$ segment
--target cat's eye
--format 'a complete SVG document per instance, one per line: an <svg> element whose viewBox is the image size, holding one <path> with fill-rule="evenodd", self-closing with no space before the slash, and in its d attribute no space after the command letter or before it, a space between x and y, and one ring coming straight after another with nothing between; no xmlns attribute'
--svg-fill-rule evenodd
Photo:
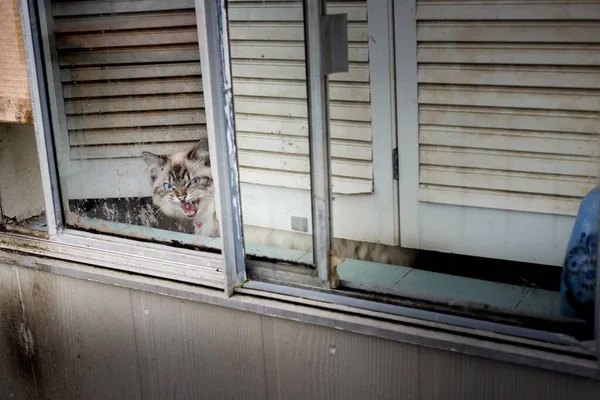
<svg viewBox="0 0 600 400"><path fill-rule="evenodd" d="M208 178L206 177L201 178L197 177L194 178L189 181L189 185L191 185L206 186L208 183Z"/></svg>
<svg viewBox="0 0 600 400"><path fill-rule="evenodd" d="M166 182L163 184L163 188L166 190L170 191L174 190L174 186L170 183Z"/></svg>

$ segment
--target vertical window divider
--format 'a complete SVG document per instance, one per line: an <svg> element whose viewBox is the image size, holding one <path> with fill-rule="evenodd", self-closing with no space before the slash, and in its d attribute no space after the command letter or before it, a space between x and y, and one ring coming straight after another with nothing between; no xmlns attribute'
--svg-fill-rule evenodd
<svg viewBox="0 0 600 400"><path fill-rule="evenodd" d="M314 263L321 281L325 284L329 284L331 275L330 266L330 252L332 241L330 153L327 78L325 67L323 24L323 18L326 13L325 0L304 0L304 19L307 87L310 165Z"/></svg>
<svg viewBox="0 0 600 400"><path fill-rule="evenodd" d="M56 159L53 147L52 129L51 118L49 114L49 98L47 77L45 73L44 63L47 61L48 55L42 52L43 47L42 36L47 33L40 22L40 17L45 22L45 16L40 16L39 9L36 5L43 6L47 3L40 3L35 0L19 0L19 8L24 49L28 79L34 128L41 174L41 180L44 198L46 221L48 232L51 237L56 236L62 225L63 218L58 180L58 174L56 168Z"/></svg>
<svg viewBox="0 0 600 400"><path fill-rule="evenodd" d="M225 291L228 296L232 295L235 289L246 281L242 215L235 130L235 124L227 15L226 0L195 0L203 89L208 137L211 157L216 163L213 167L213 178L216 182L215 199L217 206L222 243L222 251L225 267Z"/></svg>

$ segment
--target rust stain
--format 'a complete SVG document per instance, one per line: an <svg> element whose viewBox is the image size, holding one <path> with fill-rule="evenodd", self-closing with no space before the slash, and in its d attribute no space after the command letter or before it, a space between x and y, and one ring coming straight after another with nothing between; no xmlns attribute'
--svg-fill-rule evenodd
<svg viewBox="0 0 600 400"><path fill-rule="evenodd" d="M0 97L0 122L19 123L28 124L32 125L33 121L32 108L30 99L26 98L20 98Z"/></svg>
<svg viewBox="0 0 600 400"><path fill-rule="evenodd" d="M24 51L24 45L21 26L20 15L19 4L18 0L13 0L12 2L13 10L13 14L15 18L16 38L18 43L18 49L19 61L25 68L26 62Z"/></svg>

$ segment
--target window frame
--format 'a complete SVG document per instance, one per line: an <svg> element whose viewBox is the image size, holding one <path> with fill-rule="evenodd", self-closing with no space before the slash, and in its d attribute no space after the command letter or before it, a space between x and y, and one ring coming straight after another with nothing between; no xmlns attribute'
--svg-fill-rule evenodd
<svg viewBox="0 0 600 400"><path fill-rule="evenodd" d="M164 254L165 245L64 228L52 132L52 93L53 88L45 75L50 61L47 48L44 53L45 61L40 60L40 35L49 35L36 10L44 11L45 0L19 0L31 96L35 134L39 157L48 227L48 237L17 231L0 232L0 248L29 254L30 258L48 257L24 265L57 273L116 284L214 303L229 307L369 334L419 345L455 351L600 379L600 343L596 339L597 360L581 359L577 350L540 342L548 332L537 331L525 336L523 328L503 325L517 336L505 331L498 332L479 320L464 318L463 324L451 321L448 314L427 314L420 309L403 307L346 296L343 292L330 290L331 207L328 140L326 77L321 60L319 15L324 15L324 0L305 0L309 104L322 106L310 114L311 174L316 275L308 273L311 288L295 288L291 285L299 274L289 271L278 272L276 284L247 278L246 270L252 271L255 263L245 258L239 190L228 34L226 0L195 0L201 56L208 62L202 63L202 77L205 93L211 155L217 161L216 192L223 242L222 255L177 248L173 255ZM1 259L26 260L23 254L1 254ZM600 318L596 317L596 338L600 330ZM414 11L415 0L409 0L406 5ZM596 286L596 298L600 300L600 285ZM64 267L56 266L56 259L66 263ZM220 289L216 293L200 286ZM214 135L219 129L226 134ZM266 263L276 268L279 263ZM171 282L163 278L187 283Z"/></svg>

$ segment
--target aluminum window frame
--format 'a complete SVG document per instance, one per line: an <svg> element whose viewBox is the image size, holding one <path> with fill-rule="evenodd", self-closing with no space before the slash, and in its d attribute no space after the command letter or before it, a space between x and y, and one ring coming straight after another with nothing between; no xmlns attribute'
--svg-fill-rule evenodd
<svg viewBox="0 0 600 400"><path fill-rule="evenodd" d="M39 238L31 239L18 228L13 231L2 235L0 242L5 249L18 249L27 248L35 254L55 253L68 260L78 261L137 274L187 282L221 289L226 288L224 278L225 264L222 256L217 254L180 248L175 252L165 252L166 245L113 236L65 227L63 211L64 201L60 192L61 185L55 151L53 132L66 122L61 121L60 104L57 94L58 82L51 49L52 37L48 29L49 25L47 16L49 0L19 0L19 6L26 59L38 156L40 163L41 177L48 230L46 240ZM224 244L224 255L229 250Z"/></svg>
<svg viewBox="0 0 600 400"><path fill-rule="evenodd" d="M281 283L271 284L247 278L239 190L228 34L226 0L195 0L200 44L204 44L202 54L210 60L202 65L202 77L205 91L211 151L217 162L217 195L223 244L222 256L177 248L176 255L166 256L163 251L168 246L72 229L64 227L58 178L52 143L52 118L48 104L43 101L51 95L46 92L47 66L39 56L40 42L36 43L37 27L36 0L19 0L36 136L48 225L48 238L43 238L17 233L0 233L0 248L29 253L28 257L16 256L34 269L52 262L32 261L37 256L59 259L72 266L43 267L50 271L115 284L145 287L152 282L153 291L171 295L195 298L203 290L163 279L169 279L218 289L218 294L202 295L200 300L235 307L244 302L253 304L250 311L324 324L333 323L366 333L380 336L389 331L390 326L382 327L383 321L394 324L402 334L393 337L398 340L533 366L572 373L600 379L599 363L576 359L577 349L562 349L563 356L557 353L557 345L539 343L548 333L514 336L509 332L481 331L481 321L466 318L463 325L411 309L358 299L344 300L344 295L309 289L295 289L286 284L292 282L294 273L281 271ZM322 55L311 45L320 33L319 23L313 24L309 21L324 14L324 0L304 0L307 22L307 75L313 106L320 105L325 108L310 114L311 123L319 127L309 137L311 149L317 149L316 154L311 154L311 166L328 165L328 138L326 77L319 59ZM323 211L314 227L320 233L314 235L316 276L311 282L316 285L320 282L325 290L329 288L330 275L329 254L331 239L329 168L322 169L311 168L311 182L316 185L313 189L313 219L316 209ZM288 307L290 303L328 311L317 318L306 316L311 313ZM345 313L365 316L360 325L346 324L342 321ZM506 351L505 346L523 346L524 352ZM565 367L564 352L575 358ZM443 333L427 335L434 326ZM596 338L600 330L600 318L596 318ZM600 343L596 342L596 353L600 361ZM448 340L446 332L452 332L454 340ZM225 134L215 135L217 129L223 129ZM600 300L600 284L595 293ZM100 272L95 266L106 268ZM490 343L501 342L500 347Z"/></svg>

